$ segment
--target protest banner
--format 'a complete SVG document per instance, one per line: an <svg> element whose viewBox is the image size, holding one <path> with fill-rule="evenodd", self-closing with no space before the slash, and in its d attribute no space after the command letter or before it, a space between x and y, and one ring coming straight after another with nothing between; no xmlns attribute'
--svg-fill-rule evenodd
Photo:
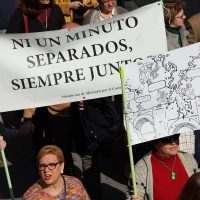
<svg viewBox="0 0 200 200"><path fill-rule="evenodd" d="M55 104L71 102L113 95L121 93L119 70L119 66L134 62L139 59L150 54L155 54L167 50L162 4L158 2L119 16L115 18L97 23L76 28L36 33L16 34L0 34L0 81L1 79L0 90L1 95L0 102L0 112Z"/></svg>
<svg viewBox="0 0 200 200"><path fill-rule="evenodd" d="M200 78L200 42L186 47L171 51L166 54L161 54L154 56L149 56L145 59L131 64L124 67L125 84L125 88L127 100L127 113L131 135L131 145L136 144L175 134L196 130L200 129L200 90L199 86Z"/></svg>

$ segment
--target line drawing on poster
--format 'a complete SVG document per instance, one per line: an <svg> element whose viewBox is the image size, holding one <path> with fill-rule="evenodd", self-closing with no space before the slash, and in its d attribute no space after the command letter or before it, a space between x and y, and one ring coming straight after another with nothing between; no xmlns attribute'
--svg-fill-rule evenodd
<svg viewBox="0 0 200 200"><path fill-rule="evenodd" d="M146 60L141 60L129 66L125 67L125 88L127 99L127 108L128 112L127 114L130 128L132 133L135 134L133 143L135 144L167 136L186 131L200 129L200 121L199 117L200 109L200 47L196 47L197 51L192 55L189 50L185 49L169 52L166 54L161 54L154 56L148 56ZM183 52L187 51L191 55L184 56Z"/></svg>

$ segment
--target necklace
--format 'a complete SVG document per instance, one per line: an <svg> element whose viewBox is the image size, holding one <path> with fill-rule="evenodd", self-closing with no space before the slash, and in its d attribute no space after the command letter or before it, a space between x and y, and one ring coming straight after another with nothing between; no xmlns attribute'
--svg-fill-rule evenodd
<svg viewBox="0 0 200 200"><path fill-rule="evenodd" d="M52 191L52 188L48 187L47 187L43 189L45 192L46 193L50 196L56 196L57 198L55 199L60 200L61 200L65 199L67 195L66 188L66 182L63 176L60 176L62 177L58 180L60 181L58 189L53 189Z"/></svg>
<svg viewBox="0 0 200 200"><path fill-rule="evenodd" d="M39 15L38 18L38 19L42 26L45 31L46 31L48 26L48 22L47 9L45 11L45 27L40 17Z"/></svg>
<svg viewBox="0 0 200 200"><path fill-rule="evenodd" d="M171 179L174 180L176 179L176 175L174 171L172 170L174 170L174 166L176 161L176 157L175 156L173 164L171 169L161 160L157 158L171 173Z"/></svg>
<svg viewBox="0 0 200 200"><path fill-rule="evenodd" d="M103 21L104 20L112 18L112 12L107 15L102 13L101 11L99 14L102 19L103 17Z"/></svg>

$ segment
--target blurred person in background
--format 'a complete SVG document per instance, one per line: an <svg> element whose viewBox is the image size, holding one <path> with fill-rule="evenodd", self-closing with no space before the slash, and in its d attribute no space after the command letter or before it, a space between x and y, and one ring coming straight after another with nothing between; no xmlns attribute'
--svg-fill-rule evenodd
<svg viewBox="0 0 200 200"><path fill-rule="evenodd" d="M200 200L200 172L197 173L192 175L187 182L184 187L178 199L179 200Z"/></svg>
<svg viewBox="0 0 200 200"><path fill-rule="evenodd" d="M192 16L187 20L188 24L187 28L189 32L189 33L187 37L189 44L193 44L199 42L200 42L200 21L199 23L200 19L200 12L198 12L198 13Z"/></svg>
<svg viewBox="0 0 200 200"><path fill-rule="evenodd" d="M66 22L73 22L81 24L84 17L89 11L90 10L98 6L98 4L97 0L77 0L73 1L67 0L69 1L61 0L55 0L55 3L59 5L61 7L63 14L64 12Z"/></svg>
<svg viewBox="0 0 200 200"><path fill-rule="evenodd" d="M186 17L184 13L184 9L183 2L182 0L164 0L164 4L163 6L164 12L164 16L166 31L167 41L168 51L174 50L188 45L188 42L187 37L189 33L186 29L184 24ZM181 151L187 152L193 154L194 156L195 152L195 138L194 131L189 129L183 133L181 133L179 141L180 141L180 145L179 146Z"/></svg>
<svg viewBox="0 0 200 200"><path fill-rule="evenodd" d="M188 44L187 38L188 32L185 27L184 22L184 21L186 18L183 8L183 2L180 0L164 0L164 17L166 30L167 42L168 47L168 51L176 49L182 47L187 46Z"/></svg>
<svg viewBox="0 0 200 200"><path fill-rule="evenodd" d="M94 23L108 19L110 19L116 16L124 13L128 11L127 10L119 6L117 6L117 1L115 0L98 0L99 4L99 6L92 10L85 16L83 20L82 25L93 23Z"/></svg>

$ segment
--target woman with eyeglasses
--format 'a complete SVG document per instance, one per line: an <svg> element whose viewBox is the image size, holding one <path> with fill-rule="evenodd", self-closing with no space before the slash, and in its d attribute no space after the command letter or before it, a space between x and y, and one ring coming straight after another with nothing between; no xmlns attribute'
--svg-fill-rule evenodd
<svg viewBox="0 0 200 200"><path fill-rule="evenodd" d="M198 167L197 163L192 155L187 153L179 152L179 134L170 136L153 141L153 151L146 155L137 163L135 167L137 188L138 192L138 196L136 197L132 196L131 200L143 200L141 199L148 200L177 200L182 189L189 178L193 174L197 171Z"/></svg>
<svg viewBox="0 0 200 200"><path fill-rule="evenodd" d="M188 42L187 37L189 33L186 29L184 23L184 21L186 17L184 14L183 0L164 0L164 16L166 29L167 43L168 49L169 51L177 49L188 45ZM194 148L195 138L193 130L182 133L181 132L180 139L180 150L183 151L194 154L194 152L195 146Z"/></svg>
<svg viewBox="0 0 200 200"><path fill-rule="evenodd" d="M169 52L171 50L173 50L182 47L187 46L188 44L187 38L188 32L185 27L184 25L184 21L186 17L184 14L183 5L183 4L182 0L164 0L164 7L163 5L164 11L164 17L166 30L167 42Z"/></svg>
<svg viewBox="0 0 200 200"><path fill-rule="evenodd" d="M36 159L37 164L39 172L41 179L34 184L27 190L23 196L23 200L31 200L29 199L38 200L68 200L72 199L77 200L90 200L90 199L85 189L82 184L77 178L69 176L62 175L64 168L64 156L62 150L58 146L52 145L45 145L38 153Z"/></svg>

